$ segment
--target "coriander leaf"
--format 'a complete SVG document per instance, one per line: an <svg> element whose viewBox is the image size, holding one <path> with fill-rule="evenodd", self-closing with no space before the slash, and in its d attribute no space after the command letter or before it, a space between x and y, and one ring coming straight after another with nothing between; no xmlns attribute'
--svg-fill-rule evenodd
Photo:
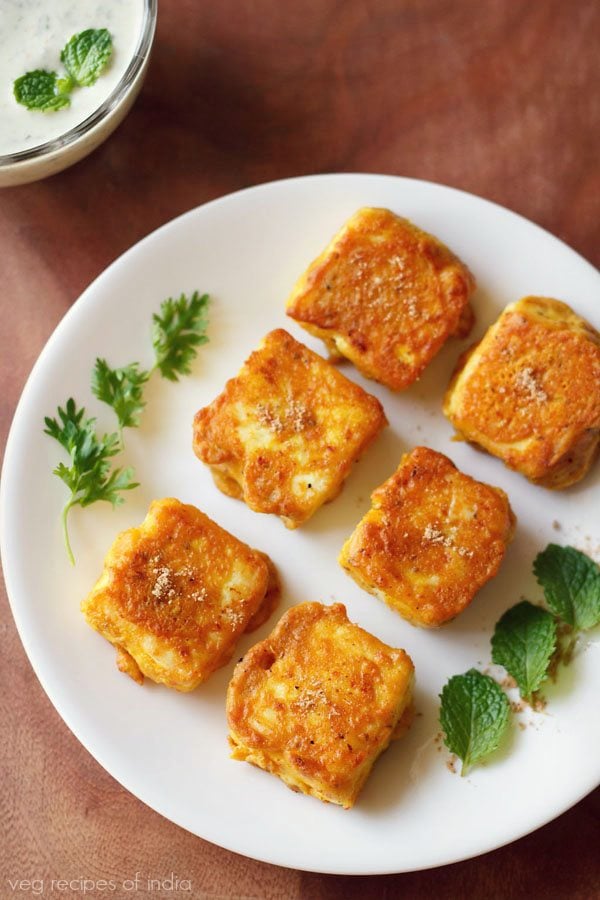
<svg viewBox="0 0 600 900"><path fill-rule="evenodd" d="M597 564L588 556L572 547L550 544L536 558L533 565L533 571L544 591L545 599L553 613L575 628L584 630L591 628L600 621L600 570Z"/></svg>
<svg viewBox="0 0 600 900"><path fill-rule="evenodd" d="M31 110L50 111L55 111L70 106L70 99L60 90L56 73L38 69L27 73L15 80L13 87L14 96L17 102Z"/></svg>
<svg viewBox="0 0 600 900"><path fill-rule="evenodd" d="M91 389L96 397L113 408L118 418L119 428L139 426L139 417L145 405L143 398L143 386L148 380L150 373L139 368L139 364L135 362L121 368L111 368L105 359L97 358L92 374L92 380Z"/></svg>
<svg viewBox="0 0 600 900"><path fill-rule="evenodd" d="M179 375L189 374L191 361L197 356L197 347L209 342L205 332L208 323L207 314L210 297L206 294L200 296L196 290L190 299L183 294L176 300L169 298L161 304L160 314L153 314L153 329L152 340L156 358L155 368L158 368L162 376L176 382Z"/></svg>
<svg viewBox="0 0 600 900"><path fill-rule="evenodd" d="M549 664L556 646L557 633L555 620L548 611L527 601L522 601L504 613L496 625L492 641L492 661L503 666L516 681L523 697L529 699L547 676Z"/></svg>
<svg viewBox="0 0 600 900"><path fill-rule="evenodd" d="M112 39L108 29L103 28L99 29L87 29L77 34L73 35L61 52L60 57L70 77L75 84L82 86L90 86L95 83L102 70L107 64L112 53Z"/></svg>
<svg viewBox="0 0 600 900"><path fill-rule="evenodd" d="M465 775L469 767L495 750L498 746L509 721L510 706L507 697L496 682L473 668L464 674L451 677L444 687L441 696L440 723L444 733L444 741L449 750L460 758L463 763L461 775Z"/></svg>
<svg viewBox="0 0 600 900"><path fill-rule="evenodd" d="M68 533L67 518L70 509L77 504L84 507L101 500L116 506L124 501L119 492L137 487L133 480L133 469L111 468L110 460L121 450L118 435L113 433L99 439L95 431L95 418L85 418L85 409L77 409L74 399L70 398L64 408L58 407L58 419L46 417L44 432L57 440L70 456L71 466L60 463L53 471L67 486L71 493L62 513L63 534L70 561L75 564Z"/></svg>

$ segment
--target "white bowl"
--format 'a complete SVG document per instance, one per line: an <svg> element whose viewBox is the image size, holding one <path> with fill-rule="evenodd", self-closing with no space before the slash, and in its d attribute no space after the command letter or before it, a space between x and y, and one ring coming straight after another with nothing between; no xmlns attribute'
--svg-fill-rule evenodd
<svg viewBox="0 0 600 900"><path fill-rule="evenodd" d="M115 88L96 110L76 126L71 128L58 137L28 149L0 156L0 187L13 186L39 180L54 174L77 162L95 149L117 128L131 107L140 90L148 65L155 32L157 13L157 0L144 0L144 9L141 30L135 51L122 77Z"/></svg>

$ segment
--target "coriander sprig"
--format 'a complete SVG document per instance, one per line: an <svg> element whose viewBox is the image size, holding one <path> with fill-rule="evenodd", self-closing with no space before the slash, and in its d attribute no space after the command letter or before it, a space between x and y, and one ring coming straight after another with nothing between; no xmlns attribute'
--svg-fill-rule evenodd
<svg viewBox="0 0 600 900"><path fill-rule="evenodd" d="M106 28L100 29L87 29L72 36L61 52L60 58L66 69L66 75L59 77L56 72L39 69L28 72L16 79L13 86L13 93L17 102L30 110L57 111L70 105L70 93L76 86L89 86L93 85L109 61L112 54L112 37Z"/></svg>
<svg viewBox="0 0 600 900"><path fill-rule="evenodd" d="M123 502L121 492L136 487L132 468L111 468L110 460L123 449L123 428L139 426L144 404L143 387L157 369L163 377L176 381L180 375L188 374L198 347L208 341L206 334L209 296L195 291L189 299L183 294L176 300L169 298L161 304L160 313L153 315L152 341L155 353L155 364L146 372L136 361L120 368L111 368L105 359L97 358L92 372L91 389L96 397L113 408L118 419L118 433L107 434L100 439L95 430L95 418L86 418L84 408L77 409L74 399L69 398L64 409L58 406L58 418L45 418L45 433L56 439L71 457L71 467L61 463L52 471L67 485L71 493L62 513L63 535L70 561L74 563L67 522L69 511L75 504L84 507L103 499L115 506Z"/></svg>
<svg viewBox="0 0 600 900"><path fill-rule="evenodd" d="M169 298L161 304L160 314L154 314L152 340L156 358L155 368L159 370L162 376L173 381L178 381L180 375L189 375L191 362L196 356L198 347L208 342L208 338L205 333L208 323L209 294L201 295L195 290L190 299L183 294L176 300Z"/></svg>
<svg viewBox="0 0 600 900"><path fill-rule="evenodd" d="M198 348L209 340L205 332L208 325L209 295L194 291L189 300L183 292L178 299L169 298L161 303L160 312L152 315L152 341L156 361L150 370L145 371L135 362L121 368L111 368L105 359L97 358L92 375L92 391L97 398L111 406L117 415L120 435L124 427L137 427L145 404L143 397L143 387L155 371L159 371L162 376L172 381L179 381L179 376L191 373L191 361L196 357Z"/></svg>
<svg viewBox="0 0 600 900"><path fill-rule="evenodd" d="M121 440L123 444L122 431L124 427L139 427L141 413L145 405L143 398L143 387L150 377L150 373L139 368L139 364L135 362L121 368L111 368L105 359L97 358L92 373L92 379L91 388L94 395L100 400L113 408L117 416Z"/></svg>
<svg viewBox="0 0 600 900"><path fill-rule="evenodd" d="M74 399L69 397L64 409L58 406L58 419L45 417L45 433L57 440L70 456L70 467L61 462L53 471L70 489L70 496L62 511L62 523L64 540L71 563L75 562L69 538L67 518L71 508L77 505L84 507L98 501L110 502L114 507L124 502L120 492L138 487L133 480L133 468L111 468L110 459L118 454L121 448L118 433L106 434L101 439L96 435L94 418L85 418L85 408L77 409Z"/></svg>

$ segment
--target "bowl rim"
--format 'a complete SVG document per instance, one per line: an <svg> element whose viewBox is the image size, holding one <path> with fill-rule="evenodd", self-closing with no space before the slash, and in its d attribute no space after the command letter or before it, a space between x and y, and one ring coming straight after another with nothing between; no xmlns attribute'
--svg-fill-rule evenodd
<svg viewBox="0 0 600 900"><path fill-rule="evenodd" d="M21 163L40 159L72 145L87 135L99 124L109 116L127 94L145 65L153 41L157 18L157 0L143 0L144 9L139 38L133 55L119 82L105 100L79 124L71 128L58 137L26 149L9 154L0 154L0 169Z"/></svg>

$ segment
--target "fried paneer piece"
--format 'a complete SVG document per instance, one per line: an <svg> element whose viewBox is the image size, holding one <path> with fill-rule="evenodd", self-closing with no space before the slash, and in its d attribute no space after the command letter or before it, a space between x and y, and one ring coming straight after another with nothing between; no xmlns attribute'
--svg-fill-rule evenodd
<svg viewBox="0 0 600 900"><path fill-rule="evenodd" d="M292 789L349 808L353 805L376 760L393 739L406 732L412 717L412 691L414 667L410 658L403 650L390 647L348 620L344 605L337 603L329 607L309 601L295 606L284 615L270 636L253 647L236 667L226 696L232 758L249 762L278 776Z"/></svg>
<svg viewBox="0 0 600 900"><path fill-rule="evenodd" d="M117 647L117 667L141 684L144 676L180 691L191 691L229 660L240 636L262 623L278 602L279 584L275 568L269 558L243 543L221 528L195 507L168 498L153 502L143 523L119 534L106 556L102 575L80 607L88 623Z"/></svg>
<svg viewBox="0 0 600 900"><path fill-rule="evenodd" d="M415 381L450 336L466 336L474 323L469 299L475 288L475 281L468 268L437 239L386 209L363 208L353 215L297 282L287 302L287 313L313 335L323 339L334 357L348 357L363 374L398 391Z"/></svg>
<svg viewBox="0 0 600 900"><path fill-rule="evenodd" d="M478 590L497 573L508 544L512 538L516 521L506 495L502 490L477 481L459 471L445 455L424 447L418 447L403 456L396 472L372 493L372 507L343 546L339 559L341 565L359 585L382 600L413 624L426 627L437 627L454 618L469 605Z"/></svg>
<svg viewBox="0 0 600 900"><path fill-rule="evenodd" d="M583 478L591 466L600 446L600 334L565 303L546 297L526 297L507 307L480 342L461 356L445 397L444 412L457 430L457 435L477 444L535 483L553 489L565 488Z"/></svg>
<svg viewBox="0 0 600 900"><path fill-rule="evenodd" d="M382 407L377 399L346 378L327 362L279 328L268 334L246 362L237 376L226 383L225 390L209 405L195 415L193 445L196 456L210 466L216 484L224 493L244 500L252 510L279 515L287 527L295 528L304 522L323 504L338 494L354 463L387 423Z"/></svg>

